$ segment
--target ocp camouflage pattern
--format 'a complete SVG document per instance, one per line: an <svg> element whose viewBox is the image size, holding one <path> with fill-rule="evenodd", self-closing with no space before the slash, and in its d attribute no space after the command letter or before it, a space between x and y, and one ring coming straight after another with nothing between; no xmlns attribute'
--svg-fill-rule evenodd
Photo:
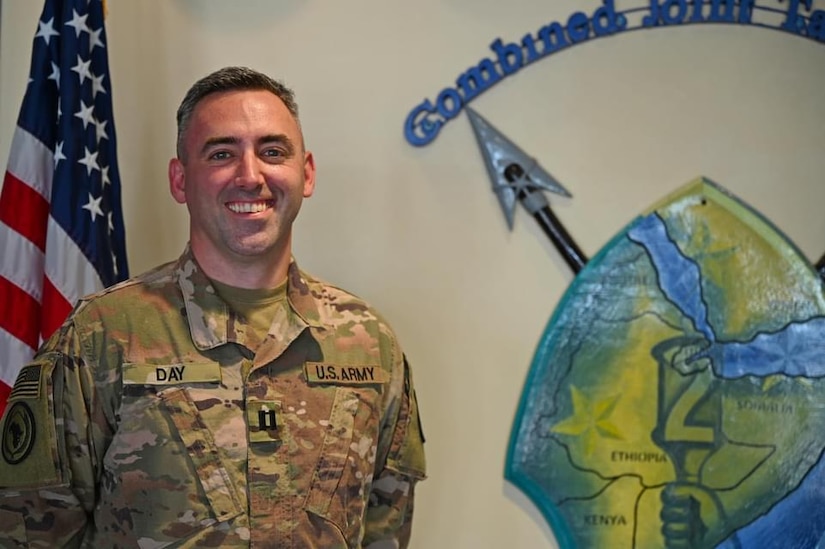
<svg viewBox="0 0 825 549"><path fill-rule="evenodd" d="M293 260L289 268L287 298L276 314L268 334L255 352L246 346L248 328L217 294L187 248L180 259L82 300L62 328L42 347L32 364L38 373L24 376L29 388L10 401L2 426L4 459L0 463L0 543L4 547L235 547L310 548L405 547L409 541L415 483L425 476L423 441L410 369L389 325L362 300L302 273Z"/></svg>

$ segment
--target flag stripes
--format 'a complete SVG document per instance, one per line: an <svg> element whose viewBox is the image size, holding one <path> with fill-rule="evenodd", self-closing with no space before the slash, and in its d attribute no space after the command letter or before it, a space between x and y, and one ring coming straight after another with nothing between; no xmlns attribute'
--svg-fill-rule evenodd
<svg viewBox="0 0 825 549"><path fill-rule="evenodd" d="M116 150L102 0L46 0L33 42L30 76L14 135L0 198L0 410L19 371L31 359L40 343L61 325L79 298L128 277Z"/></svg>

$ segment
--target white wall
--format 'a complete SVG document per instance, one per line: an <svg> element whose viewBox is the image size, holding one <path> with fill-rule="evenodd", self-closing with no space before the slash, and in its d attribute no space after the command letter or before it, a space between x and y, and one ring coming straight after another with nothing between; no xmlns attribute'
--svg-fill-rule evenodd
<svg viewBox="0 0 825 549"><path fill-rule="evenodd" d="M601 2L525 0L314 1L304 0L109 0L108 36L129 253L133 274L177 256L186 239L186 213L167 196L166 163L174 148L174 110L190 82L226 64L245 64L282 78L297 91L307 140L318 164L318 189L300 216L295 253L304 267L369 299L392 320L413 363L427 438L430 478L420 487L413 548L556 547L551 531L524 496L503 481L504 458L514 412L538 337L573 275L526 213L518 211L514 232L508 232L465 115L448 124L433 144L415 149L404 140L401 127L409 109L453 83L457 75L492 53L487 48L496 37L512 42L578 10L593 11ZM575 194L573 199L552 198L557 212L588 256L594 254L639 211L696 176L706 175L750 203L786 232L814 262L825 252L825 187L819 179L825 168L824 44L758 28L707 25L624 33L551 55L503 81L471 105L528 152ZM28 52L42 3L29 0L3 0L0 57L0 165L4 163L28 70ZM645 3L616 0L622 8Z"/></svg>

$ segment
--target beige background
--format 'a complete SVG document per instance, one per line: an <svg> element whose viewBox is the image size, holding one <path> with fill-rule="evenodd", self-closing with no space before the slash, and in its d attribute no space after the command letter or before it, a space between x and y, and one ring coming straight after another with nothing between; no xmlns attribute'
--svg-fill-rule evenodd
<svg viewBox="0 0 825 549"><path fill-rule="evenodd" d="M297 91L308 146L315 152L318 169L317 195L306 203L297 227L296 254L303 267L369 299L391 319L414 365L428 447L430 477L419 489L413 548L556 547L551 531L525 497L503 480L504 457L516 405L537 343L572 274L531 219L519 210L513 232L508 232L465 115L459 116L428 147L414 148L403 139L402 126L407 113L426 97L431 98L491 51L487 47L497 37L510 42L581 9L590 13L602 3L594 0L421 0L414 2L371 0L326 1L314 0L110 0L107 30L130 262L133 274L177 256L186 240L186 213L167 195L166 164L174 149L174 110L190 82L226 64L245 64L282 78ZM552 198L556 211L587 254L592 255L641 210L698 175L706 175L753 205L784 231L814 261L825 252L825 189L819 177L825 167L825 72L825 45L779 32L751 27L703 25L623 33L556 53L525 68L476 99L471 105L534 157L575 194L573 199ZM31 0L2 0L0 43L0 164L4 165L28 70L30 45L42 4ZM617 0L619 10L645 3Z"/></svg>

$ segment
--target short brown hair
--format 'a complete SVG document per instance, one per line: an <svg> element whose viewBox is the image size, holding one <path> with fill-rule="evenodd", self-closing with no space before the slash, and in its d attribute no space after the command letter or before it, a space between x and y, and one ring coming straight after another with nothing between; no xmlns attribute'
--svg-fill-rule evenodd
<svg viewBox="0 0 825 549"><path fill-rule="evenodd" d="M268 91L280 98L288 110L293 116L300 127L297 104L294 97L294 92L283 84L262 73L246 67L224 67L202 78L193 84L187 92L177 111L177 133L176 150L178 157L182 159L183 147L183 136L187 129L192 115L199 102L209 95L221 92L239 90L261 90Z"/></svg>

